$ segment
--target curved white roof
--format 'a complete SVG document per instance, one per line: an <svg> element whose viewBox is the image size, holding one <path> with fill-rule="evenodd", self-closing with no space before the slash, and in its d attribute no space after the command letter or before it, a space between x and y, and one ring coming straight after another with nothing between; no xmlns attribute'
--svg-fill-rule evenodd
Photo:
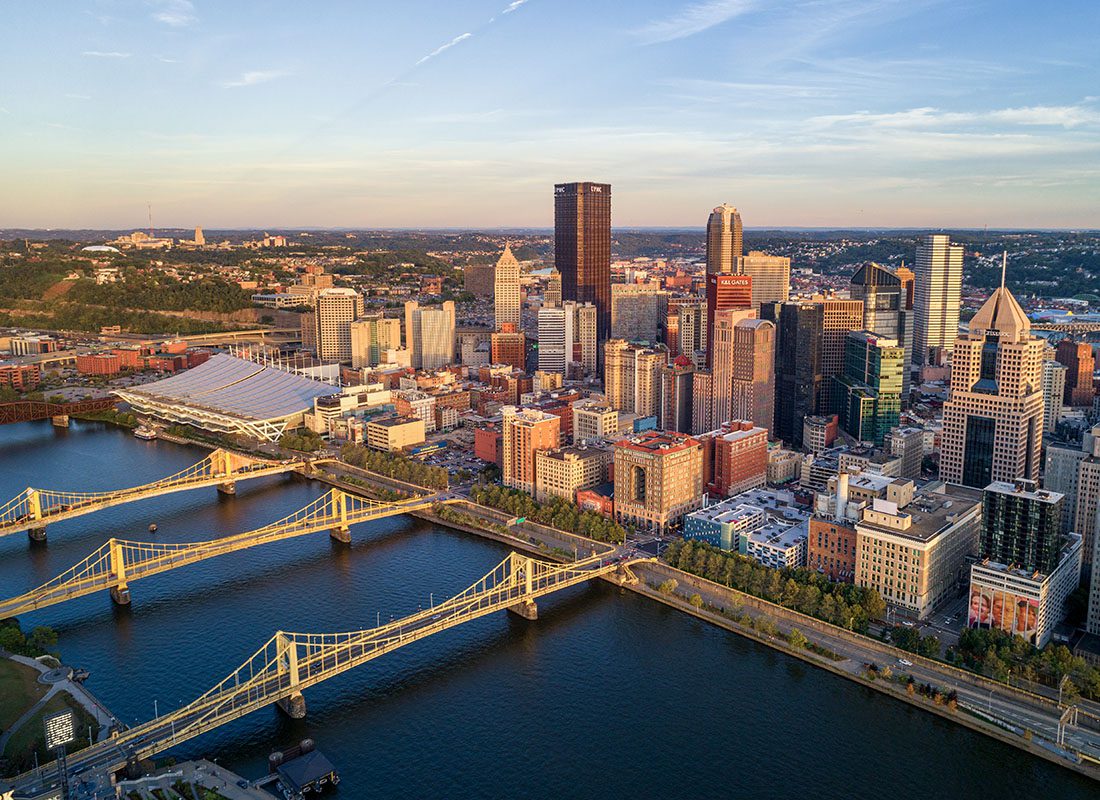
<svg viewBox="0 0 1100 800"><path fill-rule="evenodd" d="M333 394L336 390L331 386L302 376L223 354L217 354L201 365L162 380L127 390L130 394L182 405L211 410L224 414L252 420L273 420L300 413L312 408L314 398Z"/></svg>

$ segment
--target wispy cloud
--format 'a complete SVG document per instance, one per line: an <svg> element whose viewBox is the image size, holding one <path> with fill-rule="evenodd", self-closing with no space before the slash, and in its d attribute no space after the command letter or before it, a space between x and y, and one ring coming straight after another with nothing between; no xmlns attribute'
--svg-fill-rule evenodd
<svg viewBox="0 0 1100 800"><path fill-rule="evenodd" d="M121 59L130 58L132 53L113 51L83 51L82 55L87 57L116 59Z"/></svg>
<svg viewBox="0 0 1100 800"><path fill-rule="evenodd" d="M158 56L157 59L159 62L169 64L174 64L183 63L178 59L170 58L166 57Z"/></svg>
<svg viewBox="0 0 1100 800"><path fill-rule="evenodd" d="M173 27L186 27L197 20L193 3L189 0L151 0L155 10L152 15L153 19L157 21Z"/></svg>
<svg viewBox="0 0 1100 800"><path fill-rule="evenodd" d="M708 2L695 3L684 8L675 15L651 22L632 32L641 42L648 44L659 43L689 37L724 23L753 9L757 5L753 0L708 0Z"/></svg>
<svg viewBox="0 0 1100 800"><path fill-rule="evenodd" d="M272 81L293 74L289 71L285 70L256 70L244 72L238 79L226 81L221 84L223 88L234 88L247 87Z"/></svg>
<svg viewBox="0 0 1100 800"><path fill-rule="evenodd" d="M63 96L69 99L86 100L90 100L93 98L89 95L69 93L67 93Z"/></svg>
<svg viewBox="0 0 1100 800"><path fill-rule="evenodd" d="M450 41L434 50L417 61L417 65L421 64L451 48L463 41L472 37L473 33L467 32L455 37Z"/></svg>
<svg viewBox="0 0 1100 800"><path fill-rule="evenodd" d="M810 125L824 128L855 125L883 129L926 129L998 124L1002 125L1041 126L1072 128L1090 125L1100 125L1100 111L1081 105L1064 106L1038 106L1009 108L970 112L948 112L932 107L922 107L887 113L872 113L864 111L847 114L817 116L809 120Z"/></svg>
<svg viewBox="0 0 1100 800"><path fill-rule="evenodd" d="M516 10L528 2L530 0L512 0L507 7L503 9L501 13L505 14L510 13Z"/></svg>

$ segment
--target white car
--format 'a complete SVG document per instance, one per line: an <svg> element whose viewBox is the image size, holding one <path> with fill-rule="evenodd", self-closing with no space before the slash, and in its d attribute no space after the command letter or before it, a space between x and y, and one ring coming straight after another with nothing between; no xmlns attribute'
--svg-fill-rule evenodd
<svg viewBox="0 0 1100 800"><path fill-rule="evenodd" d="M898 659L898 664L908 667L913 667L913 662L903 658Z"/></svg>

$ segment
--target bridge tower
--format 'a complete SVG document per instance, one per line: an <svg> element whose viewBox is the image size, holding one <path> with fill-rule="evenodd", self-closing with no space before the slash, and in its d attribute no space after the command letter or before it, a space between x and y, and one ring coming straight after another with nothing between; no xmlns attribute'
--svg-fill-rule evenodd
<svg viewBox="0 0 1100 800"><path fill-rule="evenodd" d="M532 558L519 556L512 553L512 568L518 581L522 581L524 597L519 603L509 606L507 610L527 620L533 621L538 619L537 605L531 597L534 590L534 564Z"/></svg>
<svg viewBox="0 0 1100 800"><path fill-rule="evenodd" d="M306 714L306 706L304 698L299 688L300 684L297 648L297 643L280 630L276 635L276 654L277 668L279 676L288 676L291 693L287 696L277 701L277 705L292 719L303 719Z"/></svg>
<svg viewBox="0 0 1100 800"><path fill-rule="evenodd" d="M110 588L110 597L115 604L122 606L130 605L131 597L126 578L126 571L123 550L117 539L111 538L108 543L109 551L109 572L118 583Z"/></svg>
<svg viewBox="0 0 1100 800"><path fill-rule="evenodd" d="M26 491L26 501L29 520L36 521L43 519L43 514L39 490L29 487ZM46 525L30 527L27 532L30 539L35 542L46 542Z"/></svg>
<svg viewBox="0 0 1100 800"><path fill-rule="evenodd" d="M217 485L217 491L222 494L230 496L235 495L236 487L235 481L231 479L235 472L232 454L226 450L218 449L211 453L211 472L213 477L226 477L230 479Z"/></svg>
<svg viewBox="0 0 1100 800"><path fill-rule="evenodd" d="M330 529L330 537L335 541L345 544L350 544L351 540L350 533L350 528L347 522L347 496L344 492L337 489L332 491L332 515L338 518L339 522L336 526Z"/></svg>

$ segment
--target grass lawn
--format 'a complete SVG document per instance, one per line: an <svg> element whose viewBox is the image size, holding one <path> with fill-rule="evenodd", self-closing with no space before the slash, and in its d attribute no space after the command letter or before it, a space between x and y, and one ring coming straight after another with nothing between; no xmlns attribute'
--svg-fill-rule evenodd
<svg viewBox="0 0 1100 800"><path fill-rule="evenodd" d="M0 658L0 732L6 731L25 711L34 705L48 690L48 686L36 683L39 673L31 667L7 658Z"/></svg>
<svg viewBox="0 0 1100 800"><path fill-rule="evenodd" d="M66 747L70 754L88 745L88 726L92 725L93 733L98 730L98 724L92 716L66 692L62 691L52 697L43 708L16 731L8 742L2 757L7 764L2 773L11 776L34 767L34 753L37 752L39 763L44 764L53 760L53 755L45 750L43 723L45 717L68 708L74 710L77 738Z"/></svg>

